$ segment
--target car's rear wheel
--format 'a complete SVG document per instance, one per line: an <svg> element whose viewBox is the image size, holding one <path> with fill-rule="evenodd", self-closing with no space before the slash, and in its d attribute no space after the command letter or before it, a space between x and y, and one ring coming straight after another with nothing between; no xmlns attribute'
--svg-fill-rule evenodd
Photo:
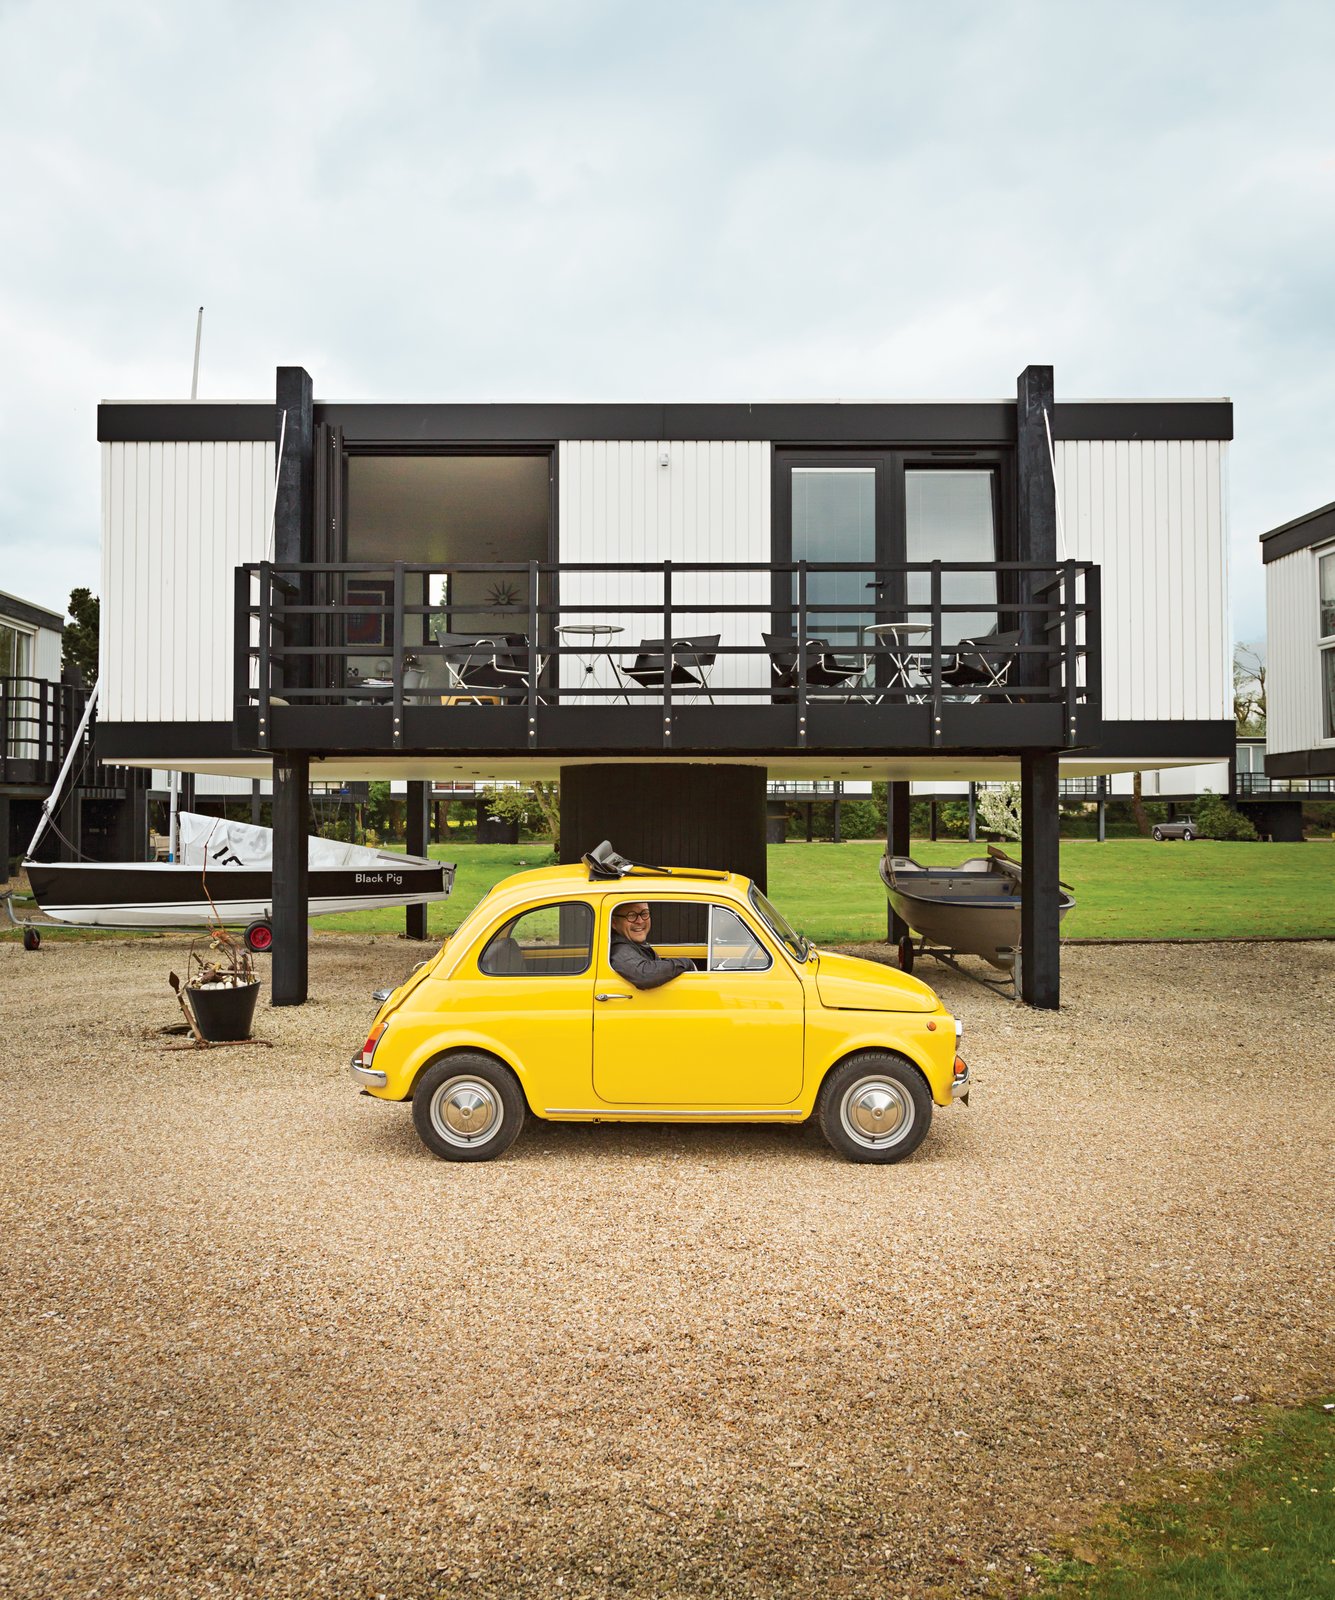
<svg viewBox="0 0 1335 1600"><path fill-rule="evenodd" d="M933 1103L926 1083L918 1069L900 1056L880 1051L859 1053L828 1074L817 1101L816 1116L828 1144L852 1162L888 1164L903 1160L921 1144L931 1125Z"/></svg>
<svg viewBox="0 0 1335 1600"><path fill-rule="evenodd" d="M522 1130L526 1109L523 1094L511 1071L490 1058L479 1054L459 1054L435 1063L422 1074L413 1092L413 1121L422 1143L438 1158L454 1161L483 1161L493 1159L508 1149Z"/></svg>
<svg viewBox="0 0 1335 1600"><path fill-rule="evenodd" d="M1151 833L1155 842L1163 842L1164 836L1162 829L1156 826Z"/></svg>

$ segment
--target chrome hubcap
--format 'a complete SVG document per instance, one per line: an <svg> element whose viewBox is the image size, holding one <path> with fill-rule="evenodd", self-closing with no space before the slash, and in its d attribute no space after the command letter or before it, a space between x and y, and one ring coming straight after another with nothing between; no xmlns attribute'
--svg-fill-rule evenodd
<svg viewBox="0 0 1335 1600"><path fill-rule="evenodd" d="M857 1082L846 1091L841 1106L841 1119L844 1129L854 1141L866 1148L882 1148L900 1142L912 1128L915 1117L914 1105L906 1090L894 1080L871 1077Z"/></svg>
<svg viewBox="0 0 1335 1600"><path fill-rule="evenodd" d="M435 1090L430 1103L431 1123L437 1134L448 1143L458 1146L474 1145L494 1135L503 1118L503 1108L498 1095L491 1085L468 1076L449 1079Z"/></svg>

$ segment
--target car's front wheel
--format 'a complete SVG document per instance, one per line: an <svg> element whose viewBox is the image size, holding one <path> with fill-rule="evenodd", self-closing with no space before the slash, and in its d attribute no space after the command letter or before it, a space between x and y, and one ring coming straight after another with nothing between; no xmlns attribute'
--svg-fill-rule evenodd
<svg viewBox="0 0 1335 1600"><path fill-rule="evenodd" d="M459 1054L437 1062L423 1073L413 1092L413 1121L420 1138L429 1150L439 1158L454 1161L483 1161L493 1159L508 1149L522 1130L526 1109L522 1091L510 1071L490 1058L479 1054Z"/></svg>
<svg viewBox="0 0 1335 1600"><path fill-rule="evenodd" d="M890 1164L904 1159L920 1145L930 1128L933 1104L929 1089L919 1070L903 1058L888 1052L864 1052L844 1062L827 1076L817 1101L816 1116L826 1140L839 1153L852 1162Z"/></svg>

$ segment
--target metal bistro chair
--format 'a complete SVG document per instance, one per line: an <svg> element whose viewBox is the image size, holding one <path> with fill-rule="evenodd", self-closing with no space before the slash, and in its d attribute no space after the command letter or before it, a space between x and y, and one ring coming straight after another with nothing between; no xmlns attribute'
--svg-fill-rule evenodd
<svg viewBox="0 0 1335 1600"><path fill-rule="evenodd" d="M443 648L443 659L447 675L446 692L441 696L442 704L498 702L504 697L504 687L489 667L498 648L503 648L503 635L482 636L447 633L436 635L435 643Z"/></svg>
<svg viewBox="0 0 1335 1600"><path fill-rule="evenodd" d="M691 698L696 699L702 692L711 705L715 703L711 692L710 674L715 664L721 635L674 639L669 649L665 649L665 640L641 640L634 662L629 666L620 665L613 658L613 665L624 691L633 692L626 680L630 680L636 690L651 691L662 687L667 655L671 657L671 686L695 690Z"/></svg>
<svg viewBox="0 0 1335 1600"><path fill-rule="evenodd" d="M827 639L810 637L806 642L807 655L806 684L808 690L842 690L842 693L818 693L807 698L846 700L852 696L854 684L864 675L865 665L861 659L840 659L833 651ZM800 644L797 638L761 633L762 641L770 659L773 689L785 691L780 697L784 702L793 697L799 683Z"/></svg>
<svg viewBox="0 0 1335 1600"><path fill-rule="evenodd" d="M1008 684L1020 641L1020 631L992 632L974 639L962 639L955 647L954 661L943 667L940 676L943 684L956 691L963 690L965 698L975 701L994 698L996 691L1001 691L999 698L1009 701Z"/></svg>

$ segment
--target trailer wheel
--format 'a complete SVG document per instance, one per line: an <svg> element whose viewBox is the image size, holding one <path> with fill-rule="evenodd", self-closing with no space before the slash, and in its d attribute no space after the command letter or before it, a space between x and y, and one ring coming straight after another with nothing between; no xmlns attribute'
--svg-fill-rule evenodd
<svg viewBox="0 0 1335 1600"><path fill-rule="evenodd" d="M914 965L914 950L911 936L906 935L898 943L897 951L900 968L904 973L911 973Z"/></svg>
<svg viewBox="0 0 1335 1600"><path fill-rule="evenodd" d="M23 928L23 947L25 951L35 951L40 948L41 940L40 932L36 928L27 927Z"/></svg>
<svg viewBox="0 0 1335 1600"><path fill-rule="evenodd" d="M243 936L244 944L249 951L256 953L267 953L272 950L273 940L272 926L266 921L258 920L248 925Z"/></svg>

